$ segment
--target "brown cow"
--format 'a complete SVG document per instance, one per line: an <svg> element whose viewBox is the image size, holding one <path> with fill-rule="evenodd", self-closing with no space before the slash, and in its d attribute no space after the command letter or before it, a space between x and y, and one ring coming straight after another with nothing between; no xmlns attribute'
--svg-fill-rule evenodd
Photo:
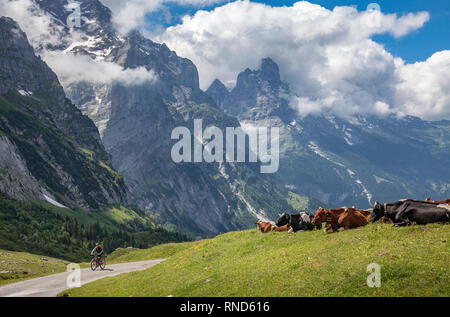
<svg viewBox="0 0 450 317"><path fill-rule="evenodd" d="M426 202L435 203L442 204L446 204L450 205L450 198L447 199L442 201L434 201L429 198L428 199L427 197Z"/></svg>
<svg viewBox="0 0 450 317"><path fill-rule="evenodd" d="M258 226L262 233L267 233L274 229L272 223L268 222L264 222L260 220L254 224L258 225Z"/></svg>
<svg viewBox="0 0 450 317"><path fill-rule="evenodd" d="M326 231L331 231L335 232L344 229L351 229L367 225L369 223L366 217L360 212L354 208L350 208L344 207L338 209L334 209L328 210L321 207L316 211L316 214L312 222L313 225L319 225L325 222L329 225Z"/></svg>
<svg viewBox="0 0 450 317"><path fill-rule="evenodd" d="M279 232L286 232L290 230L290 228L288 224L287 224L283 226L281 226L279 227L275 225L275 227L273 229L274 231Z"/></svg>
<svg viewBox="0 0 450 317"><path fill-rule="evenodd" d="M358 210L365 218L366 216L367 221L370 222L371 212L372 214L373 208L370 209Z"/></svg>

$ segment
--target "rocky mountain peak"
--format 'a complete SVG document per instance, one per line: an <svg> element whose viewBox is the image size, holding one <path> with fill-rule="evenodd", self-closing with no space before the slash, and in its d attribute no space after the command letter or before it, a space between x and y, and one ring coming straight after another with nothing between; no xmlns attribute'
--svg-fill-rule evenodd
<svg viewBox="0 0 450 317"><path fill-rule="evenodd" d="M75 19L79 12L80 20L80 26L75 26L80 28L84 31L91 32L95 29L100 29L105 30L110 27L112 15L111 11L98 0L81 0L77 1L73 0L37 0L35 1L39 6L40 8L47 12L62 25L68 28L72 27L68 20L76 21Z"/></svg>
<svg viewBox="0 0 450 317"><path fill-rule="evenodd" d="M261 61L260 69L252 70L248 68L246 69L238 75L235 90L242 92L248 91L246 92L252 91L254 96L258 92L264 89L274 92L278 91L282 86L287 87L281 80L279 66L270 58L266 58Z"/></svg>
<svg viewBox="0 0 450 317"><path fill-rule="evenodd" d="M114 55L113 61L126 68L131 68L144 67L155 72L162 81L170 85L179 85L191 88L195 90L199 90L199 76L197 68L189 59L179 57L175 52L170 50L166 44L162 44L156 43L145 37L139 32L135 30L127 35L123 44L119 47L117 51L113 50L112 54Z"/></svg>
<svg viewBox="0 0 450 317"><path fill-rule="evenodd" d="M22 31L17 23L12 19L8 17L0 17L0 33L3 52L2 53L6 56L11 56L15 54L27 59L27 60L31 60L34 56L33 50L29 44L27 38L26 34Z"/></svg>
<svg viewBox="0 0 450 317"><path fill-rule="evenodd" d="M291 115L291 110L288 105L288 101L279 97L289 94L289 86L281 80L280 71L278 65L270 58L266 58L261 61L261 67L256 70L246 69L238 75L235 88L231 92L224 94L220 92L223 90L218 83L214 83L207 92L220 105L229 113L236 116L241 120L252 118L265 118L269 116L276 115L284 120Z"/></svg>
<svg viewBox="0 0 450 317"><path fill-rule="evenodd" d="M21 38L25 40L26 38L26 34L20 30L18 23L11 18L9 17L2 16L1 18L0 16L0 30L3 32L15 32L18 36L10 40L12 41L16 39L20 39ZM7 38L3 38L4 41Z"/></svg>
<svg viewBox="0 0 450 317"><path fill-rule="evenodd" d="M126 36L128 41L136 45L137 44L143 44L145 43L145 39L137 29L132 29L132 30L128 32Z"/></svg>
<svg viewBox="0 0 450 317"><path fill-rule="evenodd" d="M41 0L36 2L42 10L54 18L55 24L64 26L64 34L60 34L61 44L53 49L83 55L87 55L96 60L105 60L116 63L125 68L135 68L144 67L155 72L163 82L173 85L181 85L198 91L199 87L198 69L190 60L179 57L164 44L156 43L145 37L137 30L133 30L125 35L120 35L111 23L111 11L98 0L73 1L68 0ZM77 11L81 14L81 27L70 28L68 23ZM71 8L79 5L74 12Z"/></svg>
<svg viewBox="0 0 450 317"><path fill-rule="evenodd" d="M211 97L218 103L221 104L224 100L229 94L230 93L228 89L226 87L219 79L215 79L214 81L207 90L206 93Z"/></svg>
<svg viewBox="0 0 450 317"><path fill-rule="evenodd" d="M260 73L262 78L270 82L274 82L277 83L281 81L280 75L280 71L278 65L270 58L266 58L262 60Z"/></svg>
<svg viewBox="0 0 450 317"><path fill-rule="evenodd" d="M54 23L51 27L58 44L47 45L46 49L63 50L77 54L89 55L93 58L98 59L108 59L112 48L120 46L121 39L111 22L112 14L109 8L105 7L99 0L86 0L82 1L68 0L36 0L35 2L41 10L51 17Z"/></svg>

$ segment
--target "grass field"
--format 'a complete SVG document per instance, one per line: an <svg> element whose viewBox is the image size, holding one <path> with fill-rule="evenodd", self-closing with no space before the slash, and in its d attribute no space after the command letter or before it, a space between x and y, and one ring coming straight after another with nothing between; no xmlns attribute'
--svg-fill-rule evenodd
<svg viewBox="0 0 450 317"><path fill-rule="evenodd" d="M60 208L51 204L51 203L44 201L35 201L35 203L52 211L56 214L65 217L73 217L79 222L84 225L92 225L96 223L100 223L109 231L115 232L120 230L119 225L125 225L129 222L135 222L149 227L150 228L154 228L155 224L148 218L141 216L132 210L122 206L116 206L105 207L101 212L95 213L90 212L81 208L76 207L73 209Z"/></svg>
<svg viewBox="0 0 450 317"><path fill-rule="evenodd" d="M156 259L168 258L183 250L188 249L202 242L185 242L183 243L172 243L160 245L153 247L149 249L131 249L123 248L116 251L109 255L107 259L109 264L142 261Z"/></svg>
<svg viewBox="0 0 450 317"><path fill-rule="evenodd" d="M177 245L161 246L147 250L123 250L111 257L113 261L135 261L157 257L169 257L165 262L145 271L131 273L101 280L70 291L69 296L186 296L190 297L201 296L287 296L450 296L450 225L434 225L397 228L390 225L374 224L366 227L333 234L326 234L322 231L304 232L295 234L277 233L262 234L256 230L228 233L212 239L175 246ZM372 263L381 264L381 288L369 288L366 283L368 275L367 266Z"/></svg>
<svg viewBox="0 0 450 317"><path fill-rule="evenodd" d="M66 267L69 262L57 259L41 256L23 252L17 252L0 250L0 285L2 285L27 279L34 278L66 271Z"/></svg>

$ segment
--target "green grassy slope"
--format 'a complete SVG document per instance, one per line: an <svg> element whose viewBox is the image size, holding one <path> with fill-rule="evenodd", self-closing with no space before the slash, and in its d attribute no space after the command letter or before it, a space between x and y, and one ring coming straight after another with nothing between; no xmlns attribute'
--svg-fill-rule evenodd
<svg viewBox="0 0 450 317"><path fill-rule="evenodd" d="M450 296L450 225L434 225L397 228L390 225L376 224L362 228L334 234L326 234L322 231L306 232L294 234L274 233L263 235L256 230L228 233L209 240L205 240L175 254L166 261L148 270L104 279L70 291L70 296L255 296ZM374 262L381 265L381 288L369 288L366 284L368 265Z"/></svg>
<svg viewBox="0 0 450 317"><path fill-rule="evenodd" d="M190 248L203 242L199 241L194 241L196 242L172 243L158 245L149 249L132 249L124 248L117 250L111 254L108 258L108 263L112 264L116 263L120 263L142 261L156 259L168 258L182 251Z"/></svg>
<svg viewBox="0 0 450 317"><path fill-rule="evenodd" d="M3 250L0 250L0 285L19 281L27 279L40 277L45 275L54 274L66 271L68 262L61 260L32 254L24 252L15 252Z"/></svg>
<svg viewBox="0 0 450 317"><path fill-rule="evenodd" d="M55 214L64 217L70 217L76 219L81 224L88 226L94 225L97 223L101 223L102 227L111 232L116 232L122 230L129 232L136 232L147 229L153 229L157 227L156 223L151 218L147 216L141 211L137 212L129 208L122 206L111 206L105 207L100 211L89 211L77 206L72 205L71 209L62 208L55 206L48 202L44 201L35 201L32 203L51 211Z"/></svg>

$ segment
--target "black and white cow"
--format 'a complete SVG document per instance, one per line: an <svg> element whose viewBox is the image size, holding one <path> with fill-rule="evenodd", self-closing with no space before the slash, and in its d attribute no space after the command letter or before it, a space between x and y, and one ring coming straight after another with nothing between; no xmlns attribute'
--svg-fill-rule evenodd
<svg viewBox="0 0 450 317"><path fill-rule="evenodd" d="M286 225L287 223L293 232L304 231L310 231L314 229L314 226L311 221L311 217L306 213L302 212L298 214L291 214L283 213L280 217L276 223L276 226L280 227Z"/></svg>
<svg viewBox="0 0 450 317"><path fill-rule="evenodd" d="M409 225L414 223L421 224L450 222L450 206L436 203L412 200L403 200L389 204L381 204L377 201L371 214L371 221L374 222L382 218L383 216L393 221L394 225L401 226Z"/></svg>

